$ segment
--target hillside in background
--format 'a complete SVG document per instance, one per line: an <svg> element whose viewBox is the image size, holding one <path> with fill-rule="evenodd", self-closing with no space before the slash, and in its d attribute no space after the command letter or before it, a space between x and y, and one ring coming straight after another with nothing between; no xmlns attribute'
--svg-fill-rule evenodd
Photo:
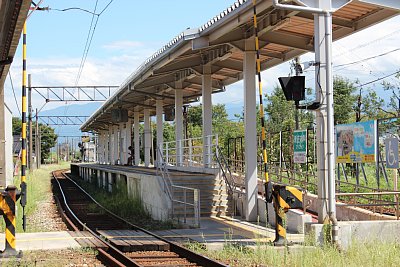
<svg viewBox="0 0 400 267"><path fill-rule="evenodd" d="M41 111L39 116L56 116L73 115L86 116L90 116L101 106L102 102L90 102L83 104L74 104L66 106L67 105L61 105L58 107L53 109ZM73 125L63 126L57 126L49 125L54 128L57 135L60 136L81 136L82 134L80 130L80 125L72 126ZM61 137L59 141L63 142ZM40 123L45 121L39 120Z"/></svg>

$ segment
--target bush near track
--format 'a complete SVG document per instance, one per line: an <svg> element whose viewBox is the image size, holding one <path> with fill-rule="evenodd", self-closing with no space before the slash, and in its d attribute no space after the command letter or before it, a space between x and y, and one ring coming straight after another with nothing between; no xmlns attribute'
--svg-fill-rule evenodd
<svg viewBox="0 0 400 267"><path fill-rule="evenodd" d="M25 212L27 216L27 232L31 232L46 231L46 229L41 229L35 225L31 219L35 212L40 212L41 204L48 199L52 197L51 186L51 172L55 170L64 169L69 168L69 162L61 162L60 164L44 165L39 169L27 172L27 204L25 208ZM17 210L16 223L16 232L23 232L22 225L22 208L20 205L19 201L17 201L16 206ZM20 175L14 177L14 183L19 189L20 183ZM5 229L5 225L4 220L0 220L1 229ZM46 218L49 220L51 218Z"/></svg>
<svg viewBox="0 0 400 267"><path fill-rule="evenodd" d="M355 266L359 267L366 266L383 266L388 267L393 266L400 266L400 243L388 243L373 242L364 244L354 243L347 251L340 251L330 246L318 247L303 246L292 250L283 248L278 249L271 246L256 246L255 249L231 245L227 244L223 250L217 251L209 251L197 244L189 244L188 247L196 252L202 254L219 261L224 262L233 267L256 266L262 267L271 266L294 267L298 266L317 267L344 267L342 266L350 267Z"/></svg>

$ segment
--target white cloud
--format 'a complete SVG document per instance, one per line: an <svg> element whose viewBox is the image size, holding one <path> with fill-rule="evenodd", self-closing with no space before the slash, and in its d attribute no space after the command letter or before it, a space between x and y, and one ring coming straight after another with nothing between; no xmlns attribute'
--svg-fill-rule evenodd
<svg viewBox="0 0 400 267"><path fill-rule="evenodd" d="M80 81L79 85L119 85L149 57L161 46L153 43L143 43L136 41L129 41L121 40L104 45L103 49L115 50L116 52L106 58L88 57ZM337 65L352 62L386 52L399 47L400 39L400 31L398 27L400 23L400 16L374 26L338 41L333 44L333 64ZM45 58L28 58L28 73L32 74L32 86L57 85L74 85L80 62L80 57L72 58L60 57L54 56ZM359 79L361 83L373 80L398 69L398 62L400 62L400 51L352 66L344 68L333 68L334 74L338 74L353 80ZM230 105L243 103L243 82L238 82L227 87L226 92L213 95L213 102ZM291 71L287 62L278 66L262 72L263 92L269 94L278 82L277 77L285 76ZM21 92L21 59L16 57L11 67L11 71L18 101L20 101ZM17 111L8 77L5 84L6 99L7 103L16 115ZM314 87L314 73L311 68L306 74L307 87ZM33 107L42 107L44 100L35 93L33 99ZM314 54L309 53L301 57L301 62L314 60ZM57 104L47 104L45 108L49 108ZM395 79L387 79L392 83ZM375 85L379 88L379 82Z"/></svg>
<svg viewBox="0 0 400 267"><path fill-rule="evenodd" d="M103 48L111 50L122 50L124 51L133 49L137 48L141 48L145 46L145 43L137 41L121 40L119 41L115 41L110 43L103 46Z"/></svg>

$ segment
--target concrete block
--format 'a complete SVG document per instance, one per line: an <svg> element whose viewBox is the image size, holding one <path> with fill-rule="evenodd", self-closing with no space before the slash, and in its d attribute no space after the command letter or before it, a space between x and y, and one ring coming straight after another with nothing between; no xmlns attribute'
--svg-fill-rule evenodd
<svg viewBox="0 0 400 267"><path fill-rule="evenodd" d="M289 210L286 215L287 215L287 231L295 233L304 233L304 223L312 221L312 217L308 214L304 214L301 210ZM265 200L259 197L258 200L258 213L260 222L266 222L266 205ZM275 226L276 218L274 208L272 203L268 203L268 217L270 225Z"/></svg>

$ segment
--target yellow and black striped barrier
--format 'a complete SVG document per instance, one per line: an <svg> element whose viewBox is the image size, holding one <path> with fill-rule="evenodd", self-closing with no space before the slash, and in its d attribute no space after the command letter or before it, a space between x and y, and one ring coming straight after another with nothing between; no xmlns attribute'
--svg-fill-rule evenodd
<svg viewBox="0 0 400 267"><path fill-rule="evenodd" d="M279 184L273 184L272 187L272 195L276 218L275 231L276 229L274 244L275 246L285 245L286 241L286 214L289 209L298 209L303 208L303 190L292 186L283 185Z"/></svg>
<svg viewBox="0 0 400 267"><path fill-rule="evenodd" d="M15 204L20 195L17 191L16 186L8 186L6 189L1 191L0 198L0 214L2 214L5 221L6 226L5 235L5 249L0 254L0 258L13 257L21 255L21 253L16 250L16 236L15 238L16 230L16 206Z"/></svg>

